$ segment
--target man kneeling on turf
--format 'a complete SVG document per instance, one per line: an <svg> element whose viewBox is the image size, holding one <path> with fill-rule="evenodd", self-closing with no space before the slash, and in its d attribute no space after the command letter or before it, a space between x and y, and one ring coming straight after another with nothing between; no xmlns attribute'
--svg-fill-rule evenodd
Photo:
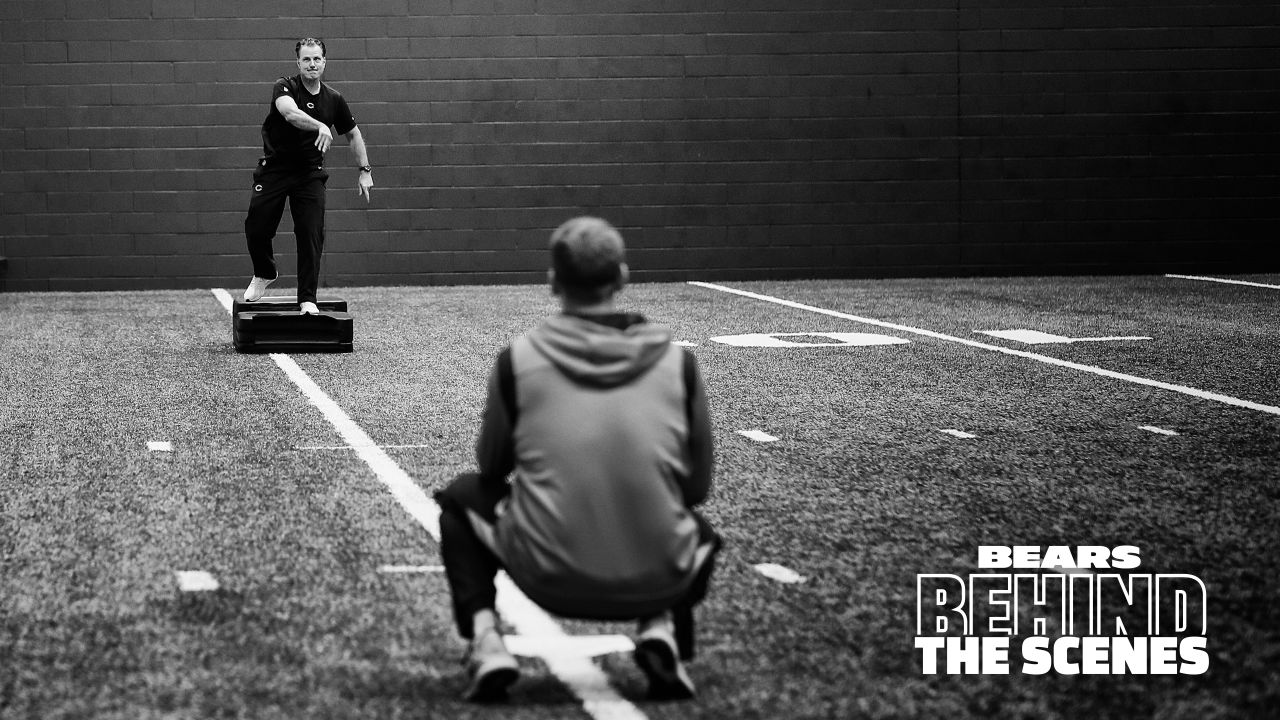
<svg viewBox="0 0 1280 720"><path fill-rule="evenodd" d="M615 297L628 280L623 241L616 229L600 218L580 217L566 222L551 235L550 286L563 310L501 351L488 381L488 395L477 445L478 473L463 474L435 496L441 507L442 554L460 634L469 640L467 700L499 700L518 676L518 663L505 647L495 611L495 576L502 568L530 599L553 614L579 619L640 620L634 658L648 679L651 698L692 698L695 689L681 661L693 658L693 606L703 599L721 541L708 523L690 508L704 500L711 486L712 440L706 393L692 353L672 343L670 330L615 309Z"/></svg>

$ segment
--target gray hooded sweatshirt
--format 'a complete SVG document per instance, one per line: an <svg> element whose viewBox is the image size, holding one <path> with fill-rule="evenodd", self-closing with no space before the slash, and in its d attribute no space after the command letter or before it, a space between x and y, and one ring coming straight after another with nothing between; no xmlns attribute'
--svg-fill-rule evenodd
<svg viewBox="0 0 1280 720"><path fill-rule="evenodd" d="M633 618L666 610L686 592L697 571L699 531L690 508L704 500L710 488L712 448L706 394L692 354L671 343L670 331L634 315L619 314L590 317L561 314L515 340L509 349L510 375L503 379L502 358L494 370L477 450L481 476L491 485L509 480L509 495L497 506L496 549L509 575L530 598L552 612L576 617Z"/></svg>

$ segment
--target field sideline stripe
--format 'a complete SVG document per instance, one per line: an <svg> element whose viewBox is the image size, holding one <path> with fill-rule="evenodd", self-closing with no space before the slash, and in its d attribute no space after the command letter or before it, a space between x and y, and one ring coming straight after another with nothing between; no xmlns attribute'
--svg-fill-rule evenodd
<svg viewBox="0 0 1280 720"><path fill-rule="evenodd" d="M405 510L427 530L438 544L440 540L439 507L347 414L333 399L329 397L289 355L271 352L270 356L337 430L346 443L352 446ZM559 658L550 653L542 658L549 668L581 701L588 714L599 720L645 720L646 716L634 705L616 693L602 669L588 658ZM500 615L515 626L521 635L567 635L558 623L530 600L503 573L498 576L498 602ZM232 309L232 298L223 288L210 289L229 314Z"/></svg>
<svg viewBox="0 0 1280 720"><path fill-rule="evenodd" d="M1199 398L1280 416L1280 407L1272 406L1186 386L1150 379L1077 363L1035 353L997 346L932 331L849 314L717 284L697 281L688 281L690 285L746 297L825 315L961 344L976 348L992 351L1133 383L1167 390Z"/></svg>
<svg viewBox="0 0 1280 720"><path fill-rule="evenodd" d="M1274 289L1280 289L1280 285L1276 285L1229 279L1201 276L1195 276L1172 274L1168 274L1164 277L1181 279L1203 281L1256 287Z"/></svg>

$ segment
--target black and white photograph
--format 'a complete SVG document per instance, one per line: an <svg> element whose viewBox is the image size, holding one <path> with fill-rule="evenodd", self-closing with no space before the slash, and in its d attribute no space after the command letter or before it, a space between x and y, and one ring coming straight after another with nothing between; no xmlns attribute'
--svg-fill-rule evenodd
<svg viewBox="0 0 1280 720"><path fill-rule="evenodd" d="M0 0L0 720L1265 720L1280 717L1280 2L1226 0Z"/></svg>

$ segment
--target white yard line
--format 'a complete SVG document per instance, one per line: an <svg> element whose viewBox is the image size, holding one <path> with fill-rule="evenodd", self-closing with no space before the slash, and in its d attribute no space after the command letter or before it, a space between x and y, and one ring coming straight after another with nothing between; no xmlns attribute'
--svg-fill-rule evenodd
<svg viewBox="0 0 1280 720"><path fill-rule="evenodd" d="M413 574L436 573L444 572L444 567L441 565L400 565L386 564L378 567L378 572L388 574Z"/></svg>
<svg viewBox="0 0 1280 720"><path fill-rule="evenodd" d="M1165 277L1172 278L1231 284L1273 289L1280 289L1280 285L1267 284L1245 281L1227 279L1203 276L1195 276L1172 274L1166 274Z"/></svg>
<svg viewBox="0 0 1280 720"><path fill-rule="evenodd" d="M633 639L628 636L619 634L603 635L581 636L556 636L546 637L515 635L510 635L505 638L508 649L514 654L523 656L544 658L549 655L576 657L588 657L633 651L635 647Z"/></svg>
<svg viewBox="0 0 1280 720"><path fill-rule="evenodd" d="M295 446L294 450L352 450L357 448L350 445L336 445L318 446L315 445L311 446ZM383 449L398 449L427 448L435 446L424 444L403 444L397 445L394 444L390 445L385 445L377 446Z"/></svg>
<svg viewBox="0 0 1280 720"><path fill-rule="evenodd" d="M927 330L849 314L717 284L690 280L690 285L732 294L852 321L919 335L1022 358L1132 383L1171 391L1194 397L1280 416L1280 407L1268 405L1186 386L1150 379L1063 360L1035 353L998 346Z"/></svg>
<svg viewBox="0 0 1280 720"><path fill-rule="evenodd" d="M272 353L270 357L322 413L338 432L345 443L354 449L407 512L440 543L439 519L440 508L347 414L287 354ZM583 703L584 709L597 720L643 720L647 717L634 705L616 693L602 669L588 658L565 658L549 655L543 658L551 670ZM498 578L498 612L523 635L567 635L557 622L524 595L503 573ZM233 299L221 288L211 291L230 314Z"/></svg>

